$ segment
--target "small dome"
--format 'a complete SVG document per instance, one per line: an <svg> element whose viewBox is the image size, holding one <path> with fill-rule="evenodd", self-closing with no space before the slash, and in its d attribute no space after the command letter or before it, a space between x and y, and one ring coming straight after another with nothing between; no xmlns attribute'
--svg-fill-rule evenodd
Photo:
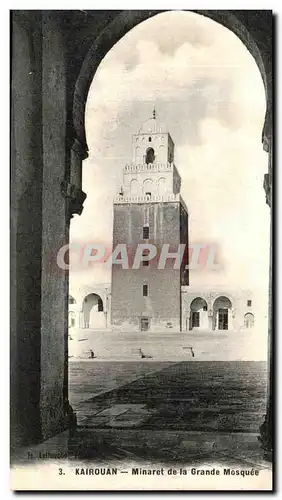
<svg viewBox="0 0 282 500"><path fill-rule="evenodd" d="M139 134L148 134L153 133L151 134L160 133L167 133L166 126L162 123L161 123L155 118L153 117L148 120L144 122L139 131Z"/></svg>

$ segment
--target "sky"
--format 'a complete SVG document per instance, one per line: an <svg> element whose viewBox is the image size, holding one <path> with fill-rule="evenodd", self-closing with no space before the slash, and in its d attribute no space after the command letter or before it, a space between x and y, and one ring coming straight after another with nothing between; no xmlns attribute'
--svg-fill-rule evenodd
<svg viewBox="0 0 282 500"><path fill-rule="evenodd" d="M112 243L113 199L122 184L122 167L132 161L131 139L145 120L150 119L154 105L159 120L165 123L175 144L175 163L182 178L181 194L188 208L190 242L213 243L219 250L221 270L210 272L206 270L190 272L190 281L192 286L225 286L229 288L243 288L255 291L263 307L267 305L269 252L269 208L264 201L263 178L268 169L266 152L262 149L261 136L266 104L263 82L255 61L240 40L226 28L203 16L188 12L175 11L160 14L140 24L124 36L108 53L99 66L89 91L86 109L86 131L90 157L83 162L83 189L87 194L82 215L73 217L71 225L71 241L82 243L103 243L110 247ZM74 285L110 282L110 270L98 266L90 271L74 271L70 273L70 280Z"/></svg>

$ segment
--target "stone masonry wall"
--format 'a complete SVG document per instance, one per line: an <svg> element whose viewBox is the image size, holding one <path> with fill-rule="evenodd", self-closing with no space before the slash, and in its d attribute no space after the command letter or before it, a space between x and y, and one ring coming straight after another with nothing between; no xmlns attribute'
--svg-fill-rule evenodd
<svg viewBox="0 0 282 500"><path fill-rule="evenodd" d="M169 252L175 252L180 242L180 203L173 203L120 204L114 206L113 248L119 243L126 243L133 255L129 260L129 270L122 269L121 265L112 265L112 316L111 320L113 329L140 329L140 316L150 317L152 330L168 328L180 330L180 296L181 292L180 281L180 270L173 270L174 260L168 259L165 269L157 269L161 247L165 243L170 245ZM142 238L143 225L149 222L150 234L149 243L155 244L158 248L157 258L150 262L149 266L144 268L141 264L140 269L132 269L132 262L138 243L147 243ZM148 297L143 297L143 284L148 284L149 290Z"/></svg>

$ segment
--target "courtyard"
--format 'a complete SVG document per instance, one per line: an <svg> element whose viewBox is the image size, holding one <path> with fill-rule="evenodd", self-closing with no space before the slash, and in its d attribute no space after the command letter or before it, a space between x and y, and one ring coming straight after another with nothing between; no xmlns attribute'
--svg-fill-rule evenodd
<svg viewBox="0 0 282 500"><path fill-rule="evenodd" d="M110 331L76 328L69 328L69 357L70 363L77 360L87 360L90 356L91 350L93 351L96 361L131 361L139 364L141 352L150 359L156 362L191 361L192 357L191 347L197 361L265 361L267 354L267 336L264 329L253 328L248 330L219 331L207 330L174 332L168 329L154 332L138 331Z"/></svg>
<svg viewBox="0 0 282 500"><path fill-rule="evenodd" d="M269 468L259 441L259 428L263 421L266 409L266 383L267 379L266 364L262 362L220 362L216 361L204 362L194 360L179 362L157 362L150 360L135 362L124 361L116 362L99 361L95 360L70 362L69 374L70 378L70 400L78 420L78 430L69 442L69 447L75 455L85 459L107 459L132 460L171 463L204 462L211 463L228 463Z"/></svg>

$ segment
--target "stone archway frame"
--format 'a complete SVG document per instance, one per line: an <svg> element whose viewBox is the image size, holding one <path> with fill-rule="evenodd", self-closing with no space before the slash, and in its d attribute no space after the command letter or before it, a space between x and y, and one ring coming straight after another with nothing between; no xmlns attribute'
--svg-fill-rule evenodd
<svg viewBox="0 0 282 500"><path fill-rule="evenodd" d="M231 301L232 309L233 309L237 308L236 307L237 300L236 297L228 292L227 293L223 291L218 293L217 293L211 297L211 307L213 308L216 301L218 299L222 297L229 299L230 303Z"/></svg>
<svg viewBox="0 0 282 500"><path fill-rule="evenodd" d="M84 300L87 296L92 294L96 295L100 297L103 303L103 311L105 315L105 320L106 328L110 327L110 321L111 299L111 287L109 283L102 284L98 283L93 286L87 285L81 286L77 288L71 287L70 292L77 300L77 309L79 312L79 327L82 328L83 326L83 304Z"/></svg>
<svg viewBox="0 0 282 500"><path fill-rule="evenodd" d="M75 158L80 157L81 161L88 157L88 150L85 127L85 109L89 89L95 74L102 60L118 41L122 39L128 32L141 23L159 14L166 12L172 12L174 9L161 11L155 10L149 11L123 11L112 21L107 26L95 40L91 46L84 60L75 85L73 101L73 125L76 136L72 148ZM264 85L267 105L264 123L262 131L262 140L266 151L270 150L271 134L272 100L272 74L269 74L271 68L265 68L261 53L255 41L248 30L236 16L235 14L229 11L187 10L183 10L183 12L191 12L208 18L220 24L235 34L254 58L260 72Z"/></svg>
<svg viewBox="0 0 282 500"><path fill-rule="evenodd" d="M212 298L211 308L212 312L212 328L214 331L214 315L215 311L214 307L216 302L219 298L223 298L229 300L230 304L231 304L230 311L232 315L233 318L234 316L234 310L236 310L236 300L234 296L228 293L221 292L223 293L218 293L213 297Z"/></svg>
<svg viewBox="0 0 282 500"><path fill-rule="evenodd" d="M207 308L206 313L207 321L209 321L209 315L208 317L209 312L209 308L208 297L204 297L204 294L200 295L198 294L197 296L193 297L189 304L189 330L193 330L192 321L193 321L192 318L193 308L192 310L193 304L193 303L198 300L203 302L201 303L205 303ZM202 328L201 321L200 322L199 328Z"/></svg>
<svg viewBox="0 0 282 500"><path fill-rule="evenodd" d="M197 290L185 290L190 293L182 293L182 327L183 331L190 331L191 313L191 305L194 300L198 298L202 298L207 303L208 309L208 317L210 313L211 294L210 290L202 289Z"/></svg>
<svg viewBox="0 0 282 500"><path fill-rule="evenodd" d="M102 295L96 292L91 292L86 295L85 295L82 302L82 309L81 307L82 315L83 327L86 328L90 328L90 324L91 312L95 304L99 307L99 299L102 303L102 307L103 307L102 311L101 311L105 317L105 308L104 299ZM90 308L86 307L85 309L85 305L87 302L88 297L90 300L90 297L94 298L94 296L97 300L95 303L95 300ZM87 312L86 314L86 310L87 308Z"/></svg>
<svg viewBox="0 0 282 500"><path fill-rule="evenodd" d="M86 194L81 190L82 168L82 162L88 155L85 127L85 109L88 92L98 66L105 56L118 41L132 29L142 22L168 10L158 11L137 11L123 11L112 21L104 29L91 46L85 58L75 84L73 103L73 126L75 137L71 150L71 172L69 185L62 186L63 191L70 201L69 206L69 217L72 217L73 213L81 214ZM236 11L204 10L190 10L189 12L205 16L227 28L236 35L253 57L259 70L265 87L266 105L266 110L262 133L262 141L264 150L269 153L269 169L264 178L264 187L267 205L272 206L272 128L272 68L271 63L267 58L263 59L263 55L260 50L249 29L248 18L245 26L236 15ZM272 329L272 299L271 295L272 277L272 245L270 255L270 268L269 272L270 280L269 315L269 395L267 415L261 430L263 447L267 450L272 449Z"/></svg>

